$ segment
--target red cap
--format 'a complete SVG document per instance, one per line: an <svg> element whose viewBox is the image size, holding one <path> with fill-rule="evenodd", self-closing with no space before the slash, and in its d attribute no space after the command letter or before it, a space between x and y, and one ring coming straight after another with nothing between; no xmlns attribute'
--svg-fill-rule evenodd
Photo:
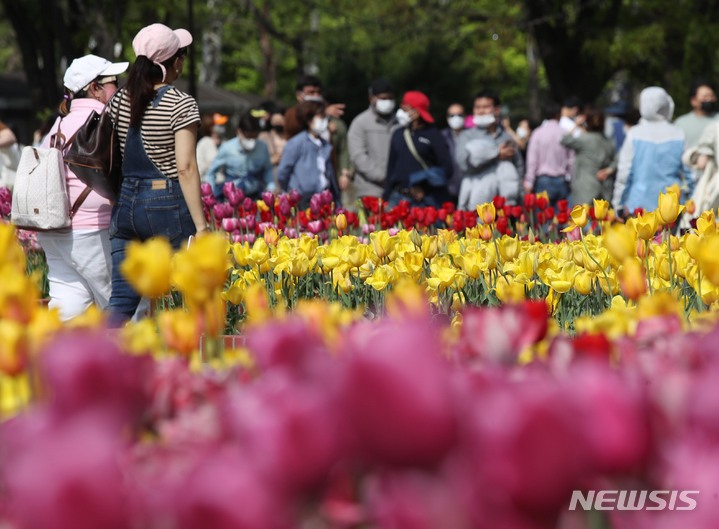
<svg viewBox="0 0 719 529"><path fill-rule="evenodd" d="M434 119L429 111L430 103L429 99L424 93L417 91L409 91L404 94L402 101L402 105L407 105L416 110L424 121L428 123L434 123Z"/></svg>

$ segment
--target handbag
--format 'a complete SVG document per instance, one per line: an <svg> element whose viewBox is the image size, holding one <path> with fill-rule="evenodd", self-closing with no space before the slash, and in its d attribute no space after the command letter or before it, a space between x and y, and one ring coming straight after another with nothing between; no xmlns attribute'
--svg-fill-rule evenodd
<svg viewBox="0 0 719 529"><path fill-rule="evenodd" d="M60 129L61 117L57 132L52 135L49 148L27 146L22 149L16 173L16 178L12 200L11 221L16 227L35 231L48 231L69 228L74 215L89 194L90 189L86 188L70 207L66 176L66 168L63 159L63 149L72 142L74 137L66 142Z"/></svg>
<svg viewBox="0 0 719 529"><path fill-rule="evenodd" d="M120 145L118 136L107 107L100 113L92 111L85 123L77 132L73 143L65 156L65 161L76 176L90 188L104 198L114 201L118 195L122 178L122 167ZM115 122L119 119L120 100L115 117Z"/></svg>
<svg viewBox="0 0 719 529"><path fill-rule="evenodd" d="M415 159L419 162L423 169L410 174L408 180L409 186L416 186L427 185L431 187L445 187L447 184L447 177L443 168L438 166L429 166L419 154L412 140L409 130L405 127L404 134L404 138L411 153Z"/></svg>

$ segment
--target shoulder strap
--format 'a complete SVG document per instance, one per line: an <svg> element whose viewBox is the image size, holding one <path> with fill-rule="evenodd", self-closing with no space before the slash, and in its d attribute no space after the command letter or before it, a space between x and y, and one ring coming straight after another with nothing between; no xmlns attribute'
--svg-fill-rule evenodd
<svg viewBox="0 0 719 529"><path fill-rule="evenodd" d="M70 215L71 220L75 215L92 190L88 185L82 192L74 202L71 208Z"/></svg>
<svg viewBox="0 0 719 529"><path fill-rule="evenodd" d="M428 169L428 166L418 153L415 146L410 133L409 128L405 128L404 133L404 138L410 151L413 156L420 164L425 170Z"/></svg>

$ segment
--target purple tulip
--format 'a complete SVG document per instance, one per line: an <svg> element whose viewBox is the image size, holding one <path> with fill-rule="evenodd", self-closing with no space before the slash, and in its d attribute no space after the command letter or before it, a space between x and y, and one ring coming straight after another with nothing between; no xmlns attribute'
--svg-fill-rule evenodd
<svg viewBox="0 0 719 529"><path fill-rule="evenodd" d="M314 194L310 199L310 209L313 215L319 215L322 207L322 199L320 194Z"/></svg>
<svg viewBox="0 0 719 529"><path fill-rule="evenodd" d="M320 193L320 198L322 205L330 205L333 201L333 197L332 193L328 190L325 190Z"/></svg>
<svg viewBox="0 0 719 529"><path fill-rule="evenodd" d="M212 185L206 182L202 182L201 185L201 196L205 197L208 196L213 196Z"/></svg>
<svg viewBox="0 0 719 529"><path fill-rule="evenodd" d="M209 196L203 196L201 199L205 208L209 209L214 207L217 203L217 202L216 198L212 195L207 195Z"/></svg>
<svg viewBox="0 0 719 529"><path fill-rule="evenodd" d="M253 208L254 204L253 200L249 197L245 197L242 201L242 208L247 211L251 211Z"/></svg>
<svg viewBox="0 0 719 529"><path fill-rule="evenodd" d="M284 217L289 217L291 214L292 206L287 195L283 194L279 196L279 210L280 214Z"/></svg>
<svg viewBox="0 0 719 529"><path fill-rule="evenodd" d="M289 191L288 195L290 203L293 207L297 205L300 202L301 198L301 194L295 189L293 189Z"/></svg>
<svg viewBox="0 0 719 529"><path fill-rule="evenodd" d="M269 191L265 191L261 193L261 197L264 202L270 209L271 211L274 206L275 198L273 193Z"/></svg>

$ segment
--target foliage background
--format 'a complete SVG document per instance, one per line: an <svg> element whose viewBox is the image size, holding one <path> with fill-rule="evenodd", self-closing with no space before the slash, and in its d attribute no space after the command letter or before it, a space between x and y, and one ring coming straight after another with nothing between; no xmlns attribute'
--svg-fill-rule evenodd
<svg viewBox="0 0 719 529"><path fill-rule="evenodd" d="M689 83L698 76L715 79L719 46L719 24L713 21L719 2L712 0L493 0L197 0L92 0L0 0L0 68L5 72L25 72L38 117L54 106L60 98L61 73L72 58L91 52L110 58L132 60L131 38L144 25L159 21L174 27L190 27L195 35L194 72L199 81L237 91L256 93L285 104L293 103L294 82L300 72L315 73L325 82L330 99L346 102L348 120L366 107L366 88L371 79L384 75L395 83L399 92L414 88L429 93L434 114L441 117L449 102L470 103L473 93L484 86L500 91L514 118L530 115L537 118L542 102L575 94L602 105L621 97L631 102L640 89L651 84L662 84L675 98L678 114L687 110Z"/></svg>

